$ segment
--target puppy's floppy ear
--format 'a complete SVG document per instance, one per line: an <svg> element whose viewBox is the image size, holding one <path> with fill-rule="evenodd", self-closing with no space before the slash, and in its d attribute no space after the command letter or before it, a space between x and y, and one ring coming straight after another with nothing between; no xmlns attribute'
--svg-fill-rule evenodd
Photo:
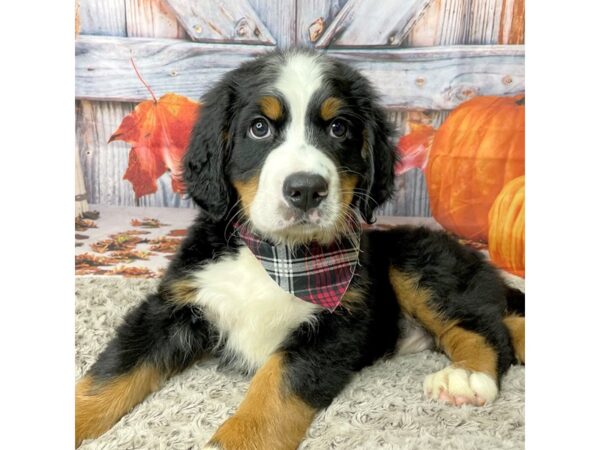
<svg viewBox="0 0 600 450"><path fill-rule="evenodd" d="M232 119L231 104L234 94L230 80L227 76L208 92L204 96L201 101L202 107L197 121L192 132L190 142L183 161L184 175L187 192L198 206L214 221L218 221L224 218L229 208L232 196L230 184L225 176L225 165L231 149L231 140L229 132Z"/></svg>
<svg viewBox="0 0 600 450"><path fill-rule="evenodd" d="M374 223L373 214L375 209L391 197L394 193L394 166L398 158L393 141L394 136L393 127L386 117L384 111L379 105L373 104L366 124L364 133L363 156L368 165L368 170L360 188L369 195L359 195L358 207L363 219L368 223Z"/></svg>

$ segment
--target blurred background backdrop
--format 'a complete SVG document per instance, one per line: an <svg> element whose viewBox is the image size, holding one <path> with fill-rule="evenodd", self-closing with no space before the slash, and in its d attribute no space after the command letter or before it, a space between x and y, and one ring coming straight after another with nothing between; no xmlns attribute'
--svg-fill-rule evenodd
<svg viewBox="0 0 600 450"><path fill-rule="evenodd" d="M524 0L78 0L76 36L76 163L77 269L79 274L109 274L137 267L148 276L159 275L165 262L150 263L161 247L173 250L194 213L191 201L173 189L174 174L168 161L155 186L135 189L135 176L124 177L141 166L139 145L144 136L124 136L125 118L140 123L142 103L172 92L194 103L225 72L246 60L277 47L315 46L360 69L377 87L398 133L398 149L406 162L397 168L397 195L378 210L382 224L419 223L444 227L467 243L491 255L496 265L524 277Z"/></svg>

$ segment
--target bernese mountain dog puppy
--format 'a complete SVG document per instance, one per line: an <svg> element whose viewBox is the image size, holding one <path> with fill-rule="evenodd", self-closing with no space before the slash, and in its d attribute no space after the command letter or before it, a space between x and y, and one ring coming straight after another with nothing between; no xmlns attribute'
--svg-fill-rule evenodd
<svg viewBox="0 0 600 450"><path fill-rule="evenodd" d="M328 406L358 370L395 351L412 352L434 347L446 353L452 364L424 379L424 396L449 403L481 405L495 400L502 377L512 363L524 363L524 294L510 287L480 253L460 245L446 233L423 228L372 229L361 232L360 219L372 224L375 208L393 196L395 153L392 129L371 85L359 72L337 60L309 51L274 52L245 63L225 76L202 98L202 109L183 162L187 191L201 210L156 291L127 314L115 336L76 387L76 443L101 435L172 375L208 355L254 375L247 394L236 413L221 425L204 449L296 449L317 412Z"/></svg>

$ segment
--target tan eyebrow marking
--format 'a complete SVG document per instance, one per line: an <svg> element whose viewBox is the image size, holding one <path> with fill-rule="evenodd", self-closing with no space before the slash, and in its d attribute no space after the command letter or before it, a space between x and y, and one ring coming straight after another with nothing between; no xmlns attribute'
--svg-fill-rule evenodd
<svg viewBox="0 0 600 450"><path fill-rule="evenodd" d="M275 121L281 119L283 112L282 106L280 102L276 97L272 96L263 96L259 101L260 107L263 114L268 118Z"/></svg>
<svg viewBox="0 0 600 450"><path fill-rule="evenodd" d="M336 116L340 108L342 107L343 103L341 99L334 97L327 97L322 104L320 110L320 114L323 120L327 121L330 120Z"/></svg>

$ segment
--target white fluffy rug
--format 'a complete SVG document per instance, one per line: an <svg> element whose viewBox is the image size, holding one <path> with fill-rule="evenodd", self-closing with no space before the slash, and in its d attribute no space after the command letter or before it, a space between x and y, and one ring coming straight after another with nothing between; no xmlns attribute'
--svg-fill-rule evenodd
<svg viewBox="0 0 600 450"><path fill-rule="evenodd" d="M422 394L422 382L425 376L446 366L449 361L443 356L429 351L418 354L393 358L363 370L337 398L329 408L318 415L300 448L305 450L312 449L501 449L524 448L524 366L512 367L504 379L499 398L491 405L479 408L468 406L458 408L427 401ZM169 380L162 389L151 395L105 434L96 440L84 442L80 449L200 449L223 421L233 413L243 397L250 380L236 373L217 371L215 362L204 362ZM157 281L124 279L115 277L105 278L82 277L76 280L76 366L78 379L88 369L111 336L115 327L127 310L141 300Z"/></svg>

